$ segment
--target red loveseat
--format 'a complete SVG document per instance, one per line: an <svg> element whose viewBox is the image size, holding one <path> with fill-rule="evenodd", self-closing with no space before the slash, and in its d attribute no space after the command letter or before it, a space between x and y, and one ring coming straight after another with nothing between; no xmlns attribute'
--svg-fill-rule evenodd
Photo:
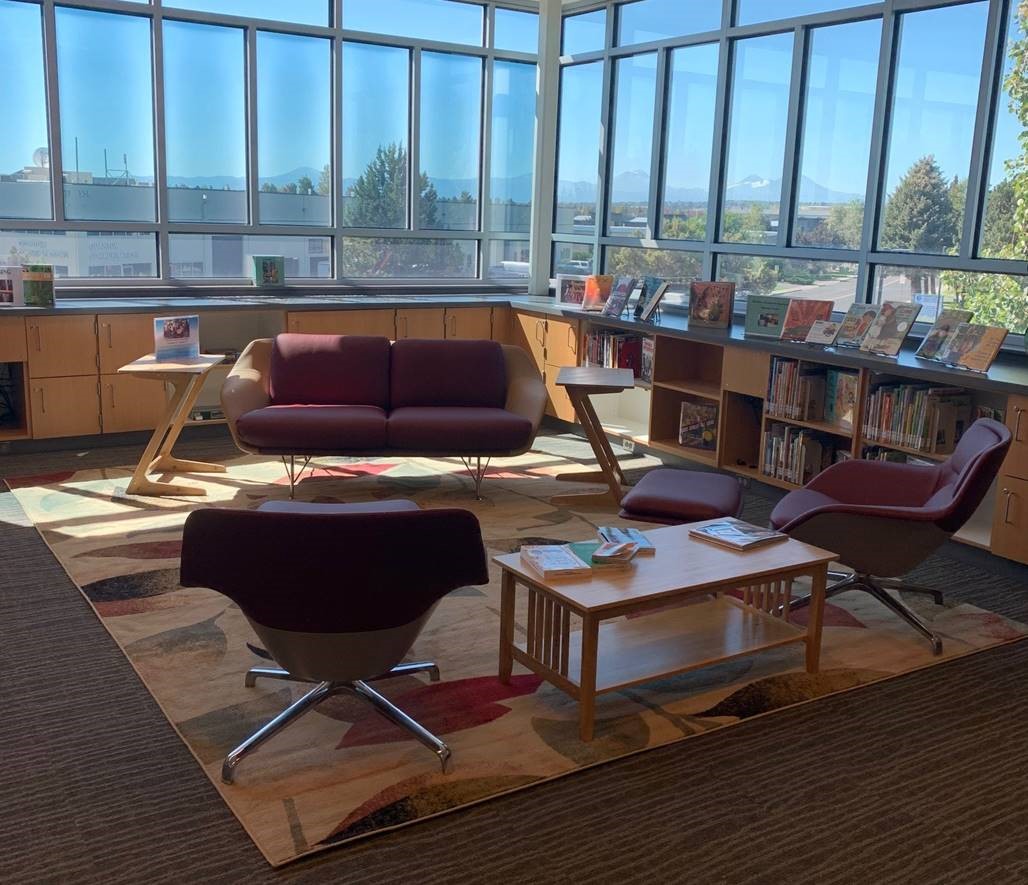
<svg viewBox="0 0 1028 885"><path fill-rule="evenodd" d="M441 456L462 458L473 477L477 496L484 470L482 458L519 455L531 447L545 409L546 391L539 373L524 350L486 340L404 340L393 342L383 337L288 334L252 341L241 355L222 388L221 400L231 433L239 448L249 453L281 455L286 463L292 494L297 477L295 457L303 458L300 473L313 456Z"/></svg>

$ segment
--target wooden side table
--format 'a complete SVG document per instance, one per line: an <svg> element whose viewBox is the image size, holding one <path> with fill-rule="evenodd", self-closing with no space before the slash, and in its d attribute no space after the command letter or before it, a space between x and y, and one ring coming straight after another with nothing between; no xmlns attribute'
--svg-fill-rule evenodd
<svg viewBox="0 0 1028 885"><path fill-rule="evenodd" d="M126 489L126 494L158 496L201 496L207 494L205 489L193 486L179 485L150 479L147 474L164 472L221 473L227 471L223 465L175 458L171 452L209 372L224 360L224 356L205 354L195 359L176 361L157 361L153 353L119 368L117 372L171 384L174 389L163 418L156 428L138 464Z"/></svg>
<svg viewBox="0 0 1028 885"><path fill-rule="evenodd" d="M627 490L628 484L590 400L590 395L616 393L635 387L634 370L597 367L565 367L560 369L556 381L557 385L565 387L579 421L593 450L599 466L599 471L559 474L557 480L581 482L604 482L610 491L602 493L563 493L552 497L552 503L571 507L580 506L619 504Z"/></svg>

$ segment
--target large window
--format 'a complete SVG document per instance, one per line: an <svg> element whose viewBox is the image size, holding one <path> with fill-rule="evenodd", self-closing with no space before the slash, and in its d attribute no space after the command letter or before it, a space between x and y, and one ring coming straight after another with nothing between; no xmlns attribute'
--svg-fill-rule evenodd
<svg viewBox="0 0 1028 885"><path fill-rule="evenodd" d="M483 7L477 4L456 2L452 0L391 0L387 3L377 0L343 0L343 27L349 30L371 32L419 39L481 46L483 41Z"/></svg>
<svg viewBox="0 0 1028 885"><path fill-rule="evenodd" d="M535 65L497 60L494 65L492 99L489 229L495 231L525 233L529 232L533 181L536 70Z"/></svg>
<svg viewBox="0 0 1028 885"><path fill-rule="evenodd" d="M656 54L648 53L618 60L615 82L616 95L613 125L614 135L610 180L608 223L608 234L615 236L644 237L648 232L648 223L653 121L656 86Z"/></svg>
<svg viewBox="0 0 1028 885"><path fill-rule="evenodd" d="M720 26L721 14L721 5L711 0L635 0L620 6L618 21L618 45L625 45L648 42L700 32L715 30Z"/></svg>
<svg viewBox="0 0 1028 885"><path fill-rule="evenodd" d="M600 117L601 113L603 64L598 62L564 68L561 73L560 118L558 138L556 197L556 232L561 233L590 233L595 230L597 205L597 169L600 144Z"/></svg>
<svg viewBox="0 0 1028 885"><path fill-rule="evenodd" d="M156 237L153 233L115 232L99 230L73 231L51 229L47 230L0 230L0 258L6 264L52 264L56 279L81 278L89 279L156 278L159 274Z"/></svg>
<svg viewBox="0 0 1028 885"><path fill-rule="evenodd" d="M856 263L793 259L739 255L722 255L718 261L717 279L731 281L737 284L737 301L743 306L750 295L772 294L787 297L832 301L836 312L846 312L855 300L858 267Z"/></svg>

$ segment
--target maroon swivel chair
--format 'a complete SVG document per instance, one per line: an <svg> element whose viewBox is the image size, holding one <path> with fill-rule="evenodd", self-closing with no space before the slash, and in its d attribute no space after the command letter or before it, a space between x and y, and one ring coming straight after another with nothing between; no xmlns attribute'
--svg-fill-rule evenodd
<svg viewBox="0 0 1028 885"><path fill-rule="evenodd" d="M441 598L457 588L489 581L479 522L469 511L450 509L422 511L413 502L400 500L370 504L326 505L272 501L255 510L200 509L191 513L185 522L181 564L181 585L207 587L226 595L241 608L265 649L251 648L280 666L255 666L246 673L245 685L252 688L258 678L314 683L314 687L227 755L222 768L222 781L231 783L239 760L326 698L345 692L362 698L437 754L444 773L451 753L446 744L400 710L367 683L378 679L427 671L432 681L440 679L437 665L430 662L401 663Z"/></svg>
<svg viewBox="0 0 1028 885"><path fill-rule="evenodd" d="M916 586L900 580L962 527L978 508L998 473L1011 442L1011 433L1002 423L989 419L979 419L966 431L948 461L932 466L853 459L830 466L801 489L785 495L772 512L771 525L792 537L837 552L839 561L854 573L830 572L835 581L827 590L828 597L852 589L864 589L929 639L936 654L942 653L942 642L910 608L886 590L928 593L939 605L944 601L940 590ZM797 600L792 609L810 600Z"/></svg>

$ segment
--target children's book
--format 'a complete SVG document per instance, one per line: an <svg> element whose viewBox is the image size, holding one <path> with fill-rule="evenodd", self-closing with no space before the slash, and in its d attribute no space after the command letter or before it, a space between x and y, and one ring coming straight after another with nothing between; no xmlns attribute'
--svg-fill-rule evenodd
<svg viewBox="0 0 1028 885"><path fill-rule="evenodd" d="M830 320L834 302L826 300L818 300L798 298L793 298L790 302L781 333L781 340L804 342L814 323L819 320Z"/></svg>
<svg viewBox="0 0 1028 885"><path fill-rule="evenodd" d="M860 351L892 357L898 354L904 340L912 328L921 309L921 305L914 303L886 301L881 307L879 313L861 344Z"/></svg>
<svg viewBox="0 0 1028 885"><path fill-rule="evenodd" d="M0 266L0 307L13 307L24 306L23 269L19 264L10 266Z"/></svg>
<svg viewBox="0 0 1028 885"><path fill-rule="evenodd" d="M832 345L835 341L839 331L840 324L829 320L816 320L812 326L805 339L805 343L826 346Z"/></svg>
<svg viewBox="0 0 1028 885"><path fill-rule="evenodd" d="M689 317L691 326L699 326L723 329L727 329L731 323L736 285L734 282L693 281L690 285Z"/></svg>
<svg viewBox="0 0 1028 885"><path fill-rule="evenodd" d="M603 307L602 316L617 318L623 314L636 285L636 278L629 276L619 276L615 278L611 293Z"/></svg>
<svg viewBox="0 0 1028 885"><path fill-rule="evenodd" d="M177 361L195 359L199 358L199 315L154 318L154 352L156 361Z"/></svg>
<svg viewBox="0 0 1028 885"><path fill-rule="evenodd" d="M878 314L877 307L864 304L853 304L849 309L842 323L835 341L835 347L859 347L864 338Z"/></svg>
<svg viewBox="0 0 1028 885"><path fill-rule="evenodd" d="M1009 332L1003 327L963 323L958 326L954 336L947 350L945 359L947 364L979 373L987 373L999 352Z"/></svg>
<svg viewBox="0 0 1028 885"><path fill-rule="evenodd" d="M683 400L681 404L680 415L679 444L685 447L706 450L714 450L717 446L718 416L719 408L715 402L698 402Z"/></svg>
<svg viewBox="0 0 1028 885"><path fill-rule="evenodd" d="M750 295L747 300L747 305L745 327L745 335L750 336L776 338L780 337L791 300L780 296Z"/></svg>
<svg viewBox="0 0 1028 885"><path fill-rule="evenodd" d="M284 256L261 256L255 255L250 258L250 277L254 286L260 288L281 288L285 283Z"/></svg>
<svg viewBox="0 0 1028 885"><path fill-rule="evenodd" d="M52 265L26 265L22 267L23 295L25 306L42 307L54 307L54 271Z"/></svg>
<svg viewBox="0 0 1028 885"><path fill-rule="evenodd" d="M576 554L569 545L529 545L520 547L520 556L521 562L544 579L548 579L584 575L591 573L591 566Z"/></svg>
<svg viewBox="0 0 1028 885"><path fill-rule="evenodd" d="M614 280L613 275L600 275L594 274L586 277L583 304L583 310L601 312L612 292Z"/></svg>
<svg viewBox="0 0 1028 885"><path fill-rule="evenodd" d="M940 361L944 359L959 325L965 323L970 323L973 314L971 310L955 309L945 309L937 318L916 352L915 356L924 359Z"/></svg>

